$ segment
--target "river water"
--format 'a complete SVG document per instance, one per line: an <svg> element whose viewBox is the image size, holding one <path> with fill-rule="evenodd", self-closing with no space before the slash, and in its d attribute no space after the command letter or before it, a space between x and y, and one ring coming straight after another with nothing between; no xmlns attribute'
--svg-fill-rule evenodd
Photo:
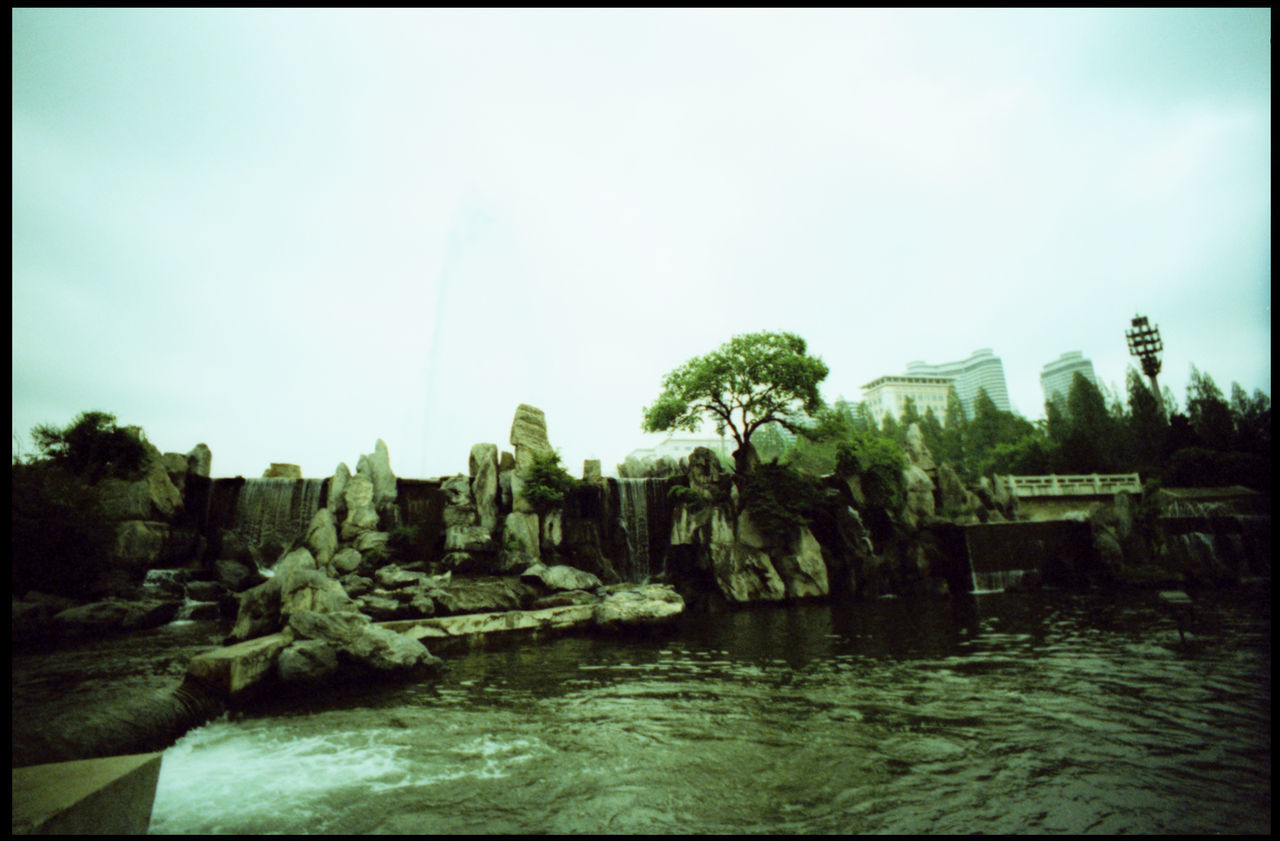
<svg viewBox="0 0 1280 841"><path fill-rule="evenodd" d="M1196 621L1184 645L1154 594L995 593L963 604L890 602L769 608L686 616L676 628L647 639L566 638L451 657L438 680L414 685L356 689L225 716L187 734L165 753L151 822L152 833L1080 833L1268 833L1271 827L1270 604L1268 591L1256 589L1198 595Z"/></svg>

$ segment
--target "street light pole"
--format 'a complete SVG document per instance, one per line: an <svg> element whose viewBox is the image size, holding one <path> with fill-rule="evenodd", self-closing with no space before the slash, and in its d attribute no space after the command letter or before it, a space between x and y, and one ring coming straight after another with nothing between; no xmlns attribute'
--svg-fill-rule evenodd
<svg viewBox="0 0 1280 841"><path fill-rule="evenodd" d="M1130 354L1139 358L1143 372L1149 379L1152 393L1155 399L1162 419L1166 420L1164 402L1158 385L1157 376L1161 369L1161 361L1159 355L1163 348L1157 325L1150 325L1146 316L1135 315L1131 322L1131 329L1125 331Z"/></svg>

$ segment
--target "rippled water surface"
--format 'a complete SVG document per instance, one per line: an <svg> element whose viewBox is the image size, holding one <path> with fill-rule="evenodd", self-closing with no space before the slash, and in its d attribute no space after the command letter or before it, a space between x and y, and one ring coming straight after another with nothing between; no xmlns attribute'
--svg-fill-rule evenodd
<svg viewBox="0 0 1280 841"><path fill-rule="evenodd" d="M517 648L459 655L433 683L356 691L225 717L190 733L165 753L151 825L152 833L779 832L987 833L1270 832L1270 594L1258 590L1200 595L1193 631L1184 645L1153 593L1121 597L1055 594L982 596L966 607L943 602L805 606L686 617L680 626L651 639L563 638Z"/></svg>

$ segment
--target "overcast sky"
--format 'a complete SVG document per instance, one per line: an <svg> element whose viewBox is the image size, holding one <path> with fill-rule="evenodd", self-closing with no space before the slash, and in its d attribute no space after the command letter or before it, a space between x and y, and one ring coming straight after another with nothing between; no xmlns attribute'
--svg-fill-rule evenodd
<svg viewBox="0 0 1280 841"><path fill-rule="evenodd" d="M1183 403L1193 362L1229 396L1232 382L1271 394L1271 11L459 11L387 12L18 10L13 12L13 429L16 443L38 422L66 424L82 409L108 410L167 452L210 446L214 476L260 476L270 462L291 462L319 478L385 440L397 475L422 478L466 471L471 444L489 441L506 449L515 406L527 402L546 411L550 440L577 476L584 458L601 458L607 474L631 450L662 438L640 432L642 408L656 399L664 373L740 333L783 329L800 334L831 368L823 396L862 399L861 386L916 359L937 365L988 347L1002 358L1013 408L1032 420L1044 416L1039 370L1065 351L1083 350L1103 383L1124 388L1129 320L1139 311L1159 326L1166 346L1162 379Z"/></svg>

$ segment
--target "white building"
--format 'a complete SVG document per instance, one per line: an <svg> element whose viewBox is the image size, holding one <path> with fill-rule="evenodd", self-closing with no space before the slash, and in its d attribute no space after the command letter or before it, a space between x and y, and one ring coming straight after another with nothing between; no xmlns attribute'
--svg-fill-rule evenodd
<svg viewBox="0 0 1280 841"><path fill-rule="evenodd" d="M967 418L974 417L974 405L979 389L984 389L998 410L1012 411L1001 360L989 348L976 350L968 359L932 365L919 361L908 362L906 373L912 376L925 375L951 378ZM924 408L917 401L917 407L923 415ZM943 413L934 408L941 421Z"/></svg>
<svg viewBox="0 0 1280 841"><path fill-rule="evenodd" d="M631 451L626 458L639 460L660 458L666 456L678 462L682 458L687 456L698 447L705 447L728 458L732 458L732 453L736 446L731 436L715 437L676 437L672 435L654 446Z"/></svg>
<svg viewBox="0 0 1280 841"><path fill-rule="evenodd" d="M932 409L939 422L945 423L947 394L953 386L953 378L946 376L914 375L882 376L863 386L865 407L879 427L886 413L892 411L896 418L900 418L904 411L908 397L914 401L917 411L923 416L927 409Z"/></svg>
<svg viewBox="0 0 1280 841"><path fill-rule="evenodd" d="M1065 352L1056 360L1045 365L1040 375L1040 380L1046 403L1058 399L1065 401L1070 393L1070 388L1076 372L1080 373L1096 386L1098 385L1091 361L1083 356L1081 351Z"/></svg>

